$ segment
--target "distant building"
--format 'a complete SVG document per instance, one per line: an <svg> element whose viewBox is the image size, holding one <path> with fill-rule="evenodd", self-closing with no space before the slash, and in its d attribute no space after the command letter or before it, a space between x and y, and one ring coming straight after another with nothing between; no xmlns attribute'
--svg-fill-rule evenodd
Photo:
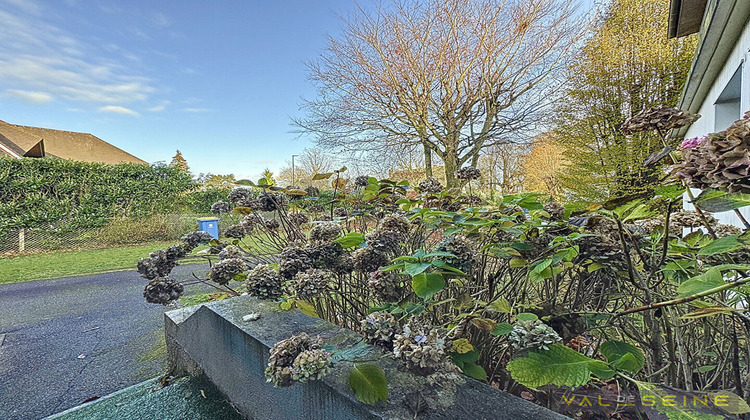
<svg viewBox="0 0 750 420"><path fill-rule="evenodd" d="M7 156L14 158L31 157L37 158L46 157L88 162L96 162L108 164L129 163L145 164L148 163L118 148L91 134L17 125L11 124L0 120L0 157Z"/></svg>
<svg viewBox="0 0 750 420"><path fill-rule="evenodd" d="M670 0L669 38L684 36L700 32L700 40L686 84L683 89L678 108L701 114L701 118L691 125L682 129L679 134L686 138L701 137L707 134L724 130L735 121L741 118L750 108L750 0ZM715 213L721 223L744 227L734 212ZM745 218L750 218L750 211L746 207L741 211ZM685 208L693 208L686 202Z"/></svg>

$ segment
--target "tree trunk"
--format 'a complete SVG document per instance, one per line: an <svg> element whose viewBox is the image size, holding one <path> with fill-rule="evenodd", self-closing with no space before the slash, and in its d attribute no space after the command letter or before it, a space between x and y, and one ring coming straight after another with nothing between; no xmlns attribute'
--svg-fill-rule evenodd
<svg viewBox="0 0 750 420"><path fill-rule="evenodd" d="M445 173L446 188L460 188L462 185L459 180L455 178L455 173L458 168L458 160L456 154L451 152L450 150L446 150L446 152L443 158Z"/></svg>
<svg viewBox="0 0 750 420"><path fill-rule="evenodd" d="M424 153L425 169L425 176L428 177L433 177L433 172L431 154L431 150L426 142L423 142Z"/></svg>

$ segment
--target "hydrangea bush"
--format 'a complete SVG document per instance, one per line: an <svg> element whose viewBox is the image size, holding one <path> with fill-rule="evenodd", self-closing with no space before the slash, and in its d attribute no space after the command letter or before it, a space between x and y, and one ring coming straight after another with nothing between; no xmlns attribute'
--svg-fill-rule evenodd
<svg viewBox="0 0 750 420"><path fill-rule="evenodd" d="M506 195L501 201L485 205L428 177L413 189L406 183L360 177L350 184L340 181L341 171L335 173L333 198L321 201L309 191L258 186L252 190L234 191L215 209L244 216L242 223L227 229L224 240L212 240L200 231L184 235L182 244L156 251L138 263L139 272L150 282L143 294L151 302L166 304L179 298L186 282L171 279L168 275L181 258L196 258L192 251L198 243L208 243L211 266L204 281L235 295L243 293L278 302L282 309L296 308L361 333L365 342L379 347L413 374L444 379L458 372L541 403L550 400L542 395L555 386L628 389L645 392L662 386L690 390L747 390L750 367L747 352L750 317L745 310L750 238L741 230L721 225L700 207L704 201L714 206L749 201L716 193L703 201L697 199L698 211L679 210L686 185L710 185L725 195L744 187L743 173L727 153L727 140L714 147L710 137L684 153L710 147L705 153L719 151L732 179L725 182L700 159L674 154L676 176L662 188L640 196L618 198L607 202L565 206L538 194ZM272 350L266 375L276 386L321 379L337 358L322 348L319 340L303 334L281 341ZM627 130L671 129L696 118L683 112L651 110L630 123ZM749 137L739 121L725 136L737 151ZM473 167L459 170L455 176L469 182L482 176Z"/></svg>

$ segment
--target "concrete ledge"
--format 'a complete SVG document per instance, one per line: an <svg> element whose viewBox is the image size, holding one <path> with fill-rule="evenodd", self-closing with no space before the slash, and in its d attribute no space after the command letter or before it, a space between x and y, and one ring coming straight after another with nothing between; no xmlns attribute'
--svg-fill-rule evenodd
<svg viewBox="0 0 750 420"><path fill-rule="evenodd" d="M323 337L324 345L333 345L345 350L362 340L360 335L319 319L309 317L296 310L283 311L274 303L245 296L165 313L168 353L171 371L187 373L201 369L243 414L251 418L302 419L411 419L416 418L433 419L568 419L559 414L466 377L461 377L458 382L444 381L429 382L423 377L400 371L396 360L386 357L373 361L385 370L389 389L389 400L372 407L358 402L348 385L348 376L353 364L339 361L325 379L285 388L275 388L263 378L270 349L276 342L302 332ZM359 357L363 359L376 358L383 354L379 348L369 347L369 354ZM258 321L244 322L241 317L252 312L262 313Z"/></svg>

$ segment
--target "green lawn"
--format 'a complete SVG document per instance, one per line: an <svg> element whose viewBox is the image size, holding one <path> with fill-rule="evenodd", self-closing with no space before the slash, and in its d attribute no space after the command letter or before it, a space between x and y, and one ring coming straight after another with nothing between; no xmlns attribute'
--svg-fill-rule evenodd
<svg viewBox="0 0 750 420"><path fill-rule="evenodd" d="M152 251L174 244L173 242L164 242L145 245L91 250L66 251L29 255L0 259L0 284L12 283L33 280L37 280L129 269L135 269L137 260L148 255Z"/></svg>

